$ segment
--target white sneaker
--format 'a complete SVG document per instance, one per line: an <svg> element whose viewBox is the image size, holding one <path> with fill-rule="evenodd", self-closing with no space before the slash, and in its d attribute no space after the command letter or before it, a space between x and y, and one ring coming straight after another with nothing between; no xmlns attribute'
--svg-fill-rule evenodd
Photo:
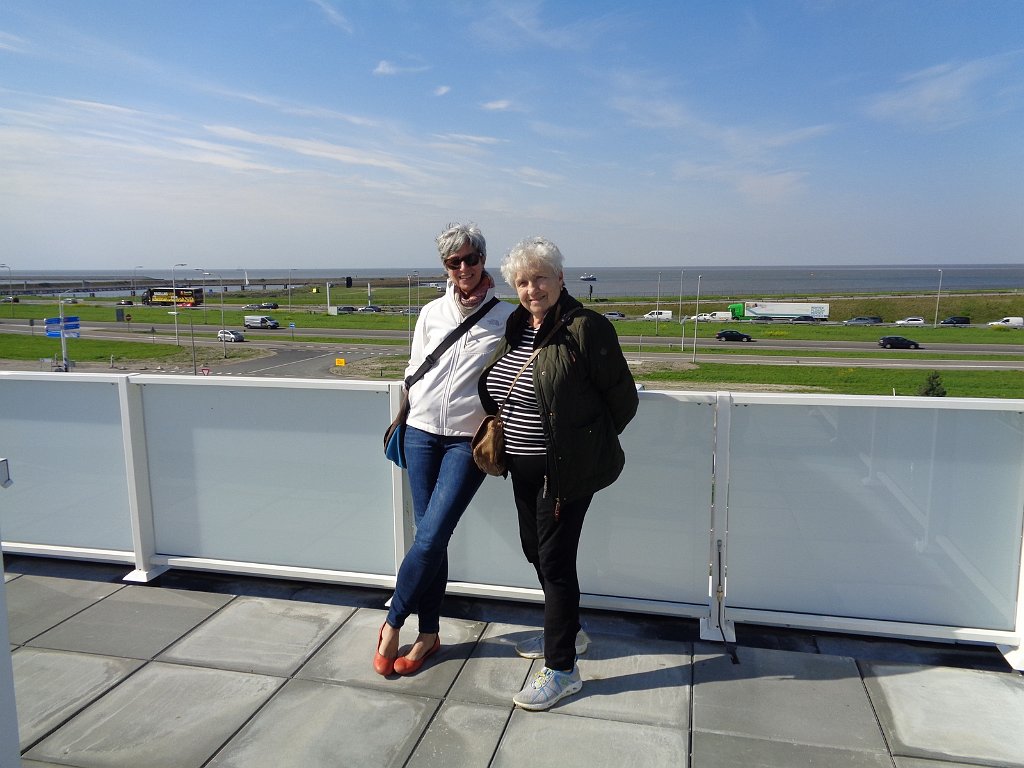
<svg viewBox="0 0 1024 768"><path fill-rule="evenodd" d="M563 698L581 690L582 682L578 667L575 663L571 672L563 672L544 667L536 676L533 681L529 683L518 693L513 698L513 702L517 707L531 711L540 711L548 709Z"/></svg>
<svg viewBox="0 0 1024 768"><path fill-rule="evenodd" d="M524 658L533 659L544 658L544 635L540 634L526 639L517 644L515 649L517 654ZM575 640L575 652L577 656L584 654L589 646L590 639L586 632L581 629L578 633Z"/></svg>

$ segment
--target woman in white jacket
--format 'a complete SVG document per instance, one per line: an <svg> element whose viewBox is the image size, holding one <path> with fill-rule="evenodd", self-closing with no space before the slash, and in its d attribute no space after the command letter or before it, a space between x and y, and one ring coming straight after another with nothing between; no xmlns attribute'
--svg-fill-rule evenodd
<svg viewBox="0 0 1024 768"><path fill-rule="evenodd" d="M469 441L484 415L477 386L481 370L504 333L505 323L514 308L510 303L498 302L444 353L426 375L409 390L410 407L404 444L416 526L415 541L400 566L391 607L379 635L373 668L381 675L412 674L440 648L439 625L448 572L447 546L457 524L485 477L473 460ZM485 269L486 241L476 224L451 224L437 238L437 247L449 279L445 295L425 305L417 321L406 377L412 374L449 333L492 298L495 284ZM400 630L409 614L417 613L420 635L404 655L398 656Z"/></svg>

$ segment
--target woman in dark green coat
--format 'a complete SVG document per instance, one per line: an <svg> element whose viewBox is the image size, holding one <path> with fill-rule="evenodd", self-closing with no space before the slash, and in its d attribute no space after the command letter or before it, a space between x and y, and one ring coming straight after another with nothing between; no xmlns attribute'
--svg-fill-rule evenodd
<svg viewBox="0 0 1024 768"><path fill-rule="evenodd" d="M502 276L517 292L521 304L508 319L505 333L479 382L484 409L494 414L503 401L507 463L511 476L524 554L534 566L545 595L544 635L521 642L516 651L528 658L545 658L545 666L539 675L512 699L523 709L543 710L583 687L575 657L586 650L588 640L579 623L580 592L576 566L577 551L585 515L595 493L616 480L626 462L618 436L636 413L638 402L637 390L612 325L606 318L584 307L564 289L563 257L556 245L543 238L532 238L515 245L501 265Z"/></svg>

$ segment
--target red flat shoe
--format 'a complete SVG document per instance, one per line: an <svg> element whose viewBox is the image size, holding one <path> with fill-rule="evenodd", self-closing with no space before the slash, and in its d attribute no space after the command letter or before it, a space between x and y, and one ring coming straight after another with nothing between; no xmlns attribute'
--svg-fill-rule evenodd
<svg viewBox="0 0 1024 768"><path fill-rule="evenodd" d="M416 660L409 659L408 656L401 656L394 660L394 672L400 675L411 675L418 671L423 665L426 660L440 649L441 645L439 635L437 635L433 646L420 658Z"/></svg>
<svg viewBox="0 0 1024 768"><path fill-rule="evenodd" d="M378 639L378 644L375 653L373 664L374 669L376 673L383 676L387 676L391 674L395 671L396 658L385 657L379 653L380 644L382 641L382 634L386 622L381 627Z"/></svg>

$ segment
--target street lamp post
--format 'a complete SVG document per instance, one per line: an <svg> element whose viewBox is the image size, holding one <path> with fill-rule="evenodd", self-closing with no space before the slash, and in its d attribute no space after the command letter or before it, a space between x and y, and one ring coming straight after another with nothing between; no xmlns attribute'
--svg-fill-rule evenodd
<svg viewBox="0 0 1024 768"><path fill-rule="evenodd" d="M936 301L935 313L933 325L937 327L938 322L939 306L941 291L942 284L943 270L938 268L939 277L939 281L937 294Z"/></svg>
<svg viewBox="0 0 1024 768"><path fill-rule="evenodd" d="M171 266L172 284L172 300L175 310L178 309L178 305L174 269L178 267L188 266L184 263L177 263ZM179 342L178 321L178 312L174 311L175 339L176 346L180 346Z"/></svg>
<svg viewBox="0 0 1024 768"><path fill-rule="evenodd" d="M661 285L661 271L658 272L657 293L656 305L655 324L655 335L658 336L659 334L660 307Z"/></svg>
<svg viewBox="0 0 1024 768"><path fill-rule="evenodd" d="M68 293L72 293L74 289L70 289L63 292L58 295L60 333L62 361L61 369L64 373L69 371L69 364L67 352L66 338L64 324L64 301L63 296Z"/></svg>
<svg viewBox="0 0 1024 768"><path fill-rule="evenodd" d="M698 275L694 320L693 349L692 362L696 362L697 333L699 309L700 289L702 275Z"/></svg>
<svg viewBox="0 0 1024 768"><path fill-rule="evenodd" d="M206 285L205 276L211 273L199 268L195 268L195 271L200 272L202 278L203 298L204 320L204 325L208 324L206 293Z"/></svg>
<svg viewBox="0 0 1024 768"><path fill-rule="evenodd" d="M9 275L9 295L11 306L11 317L14 318L14 300L12 268L6 264L0 264L0 268L7 268Z"/></svg>
<svg viewBox="0 0 1024 768"><path fill-rule="evenodd" d="M681 270L680 277L679 300L679 315L681 326L681 353L685 353L685 322L683 312L683 282L684 270Z"/></svg>
<svg viewBox="0 0 1024 768"><path fill-rule="evenodd" d="M292 310L292 274L295 269L288 269L288 311L291 312Z"/></svg>
<svg viewBox="0 0 1024 768"><path fill-rule="evenodd" d="M133 267L132 281L132 285L131 292L133 297L136 296L137 290L137 270L145 267L141 266L142 265Z"/></svg>
<svg viewBox="0 0 1024 768"><path fill-rule="evenodd" d="M218 273L206 271L203 276L214 276L218 278L220 289L220 328L221 330L225 329L224 320L224 286L222 276ZM226 344L226 338L221 337L222 342L223 356L227 359Z"/></svg>

